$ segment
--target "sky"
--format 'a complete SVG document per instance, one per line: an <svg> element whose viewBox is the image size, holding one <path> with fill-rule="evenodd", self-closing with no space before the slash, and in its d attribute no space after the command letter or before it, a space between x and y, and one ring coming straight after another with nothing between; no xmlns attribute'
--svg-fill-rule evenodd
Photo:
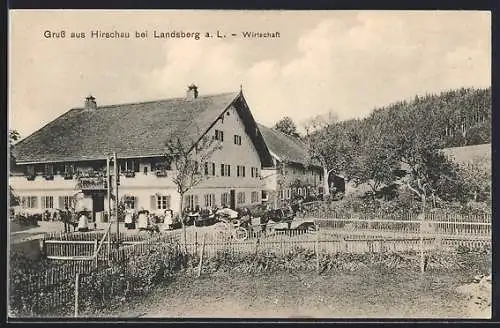
<svg viewBox="0 0 500 328"><path fill-rule="evenodd" d="M39 11L14 10L9 15L9 128L18 130L24 138L72 108L83 106L86 97L92 93L99 105L104 105L183 97L189 84L194 83L198 86L200 95L235 91L239 91L240 85L257 122L270 126L284 116L289 116L300 126L311 117L332 112L341 119L359 118L367 115L375 108L419 95L463 87L489 87L491 83L491 16L489 12L473 11L216 11L145 11L49 10ZM182 31L202 33L200 40L153 38L153 30L160 32ZM130 32L130 39L92 39L89 34L92 30ZM280 32L280 38L256 39L242 38L241 32ZM65 30L65 38L45 37L46 30L57 33ZM149 38L135 39L135 31L148 31ZM85 32L85 39L71 39L70 32ZM226 38L203 38L206 32L216 35L217 31Z"/></svg>

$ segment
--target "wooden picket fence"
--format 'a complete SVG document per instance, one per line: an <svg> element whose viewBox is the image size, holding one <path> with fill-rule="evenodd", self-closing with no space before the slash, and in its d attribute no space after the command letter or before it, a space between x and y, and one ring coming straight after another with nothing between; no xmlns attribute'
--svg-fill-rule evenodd
<svg viewBox="0 0 500 328"><path fill-rule="evenodd" d="M346 231L355 231L360 234L365 233L392 233L396 235L420 234L423 229L428 234L434 234L454 236L478 236L491 237L491 222L467 221L439 221L434 219L422 221L413 219L409 220L368 219L350 218L314 218L315 223L323 229Z"/></svg>
<svg viewBox="0 0 500 328"><path fill-rule="evenodd" d="M315 232L310 232L294 230L288 231L277 231L273 233L259 233L243 241L239 241L227 234L222 234L215 231L206 230L198 232L194 230L189 231L186 237L188 253L197 255L204 243L204 254L208 257L215 257L219 252L226 251L233 253L274 252L284 254L297 248L310 249L320 253L336 253L340 252L353 253L378 252L397 252L439 250L444 252L455 249L460 245L472 248L491 248L491 236L461 236L430 234L393 235L367 234L355 232L347 232L335 233L330 230L320 228ZM182 241L183 237L178 232L178 240Z"/></svg>

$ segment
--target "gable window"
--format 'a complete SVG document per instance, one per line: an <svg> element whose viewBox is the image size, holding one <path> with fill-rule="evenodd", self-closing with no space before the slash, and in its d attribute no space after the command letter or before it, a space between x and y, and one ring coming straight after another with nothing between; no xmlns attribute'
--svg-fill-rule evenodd
<svg viewBox="0 0 500 328"><path fill-rule="evenodd" d="M251 177L259 178L258 177L258 168L254 167L252 167L251 170Z"/></svg>
<svg viewBox="0 0 500 328"><path fill-rule="evenodd" d="M215 139L220 141L223 142L224 136L223 131L219 130L216 129L215 132Z"/></svg>
<svg viewBox="0 0 500 328"><path fill-rule="evenodd" d="M215 163L211 163L212 165L212 175L215 176L216 174L216 164Z"/></svg>
<svg viewBox="0 0 500 328"><path fill-rule="evenodd" d="M50 209L54 208L54 200L53 196L42 196L41 199L42 208L45 209Z"/></svg>
<svg viewBox="0 0 500 328"><path fill-rule="evenodd" d="M237 135L234 135L234 144L239 145L241 145L241 140L242 140L241 136Z"/></svg>
<svg viewBox="0 0 500 328"><path fill-rule="evenodd" d="M205 175L209 175L209 164L210 163L206 162L204 164L204 173Z"/></svg>
<svg viewBox="0 0 500 328"><path fill-rule="evenodd" d="M230 176L230 165L228 164L221 164L221 176Z"/></svg>
<svg viewBox="0 0 500 328"><path fill-rule="evenodd" d="M238 165L237 168L237 176L240 177L245 177L245 166L242 166Z"/></svg>

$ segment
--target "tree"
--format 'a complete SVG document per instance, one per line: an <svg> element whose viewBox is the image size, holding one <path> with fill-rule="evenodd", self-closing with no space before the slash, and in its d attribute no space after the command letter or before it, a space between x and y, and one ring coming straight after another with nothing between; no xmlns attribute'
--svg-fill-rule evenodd
<svg viewBox="0 0 500 328"><path fill-rule="evenodd" d="M348 174L350 178L357 186L361 184L367 184L372 190L372 196L374 199L376 194L382 187L392 185L397 178L397 171L400 167L399 162L393 150L386 146L386 142L384 139L384 132L380 127L380 122L376 122L374 116L362 121L358 126L356 130L360 139L358 148L354 151L352 164L348 167Z"/></svg>
<svg viewBox="0 0 500 328"><path fill-rule="evenodd" d="M307 160L309 163L318 162L323 169L323 187L325 196L330 196L330 191L328 179L331 173L345 176L348 172L347 168L352 162L353 146L357 141L352 128L348 123L341 123L335 122L335 116L331 113L327 116L317 116L305 124L306 135L304 139L307 151Z"/></svg>
<svg viewBox="0 0 500 328"><path fill-rule="evenodd" d="M459 174L463 177L464 183L464 188L468 193L469 198L475 202L482 201L491 201L491 171L489 163L484 159L482 159L472 164L466 165L461 165L459 168Z"/></svg>
<svg viewBox="0 0 500 328"><path fill-rule="evenodd" d="M20 135L18 131L16 130L10 130L9 133L9 152L10 168L12 168L15 164L15 158L13 152L14 143L20 139ZM18 196L14 193L14 191L10 185L9 186L9 200L10 206L15 206L19 205L20 201Z"/></svg>
<svg viewBox="0 0 500 328"><path fill-rule="evenodd" d="M173 175L172 180L176 186L180 197L179 212L184 238L184 246L187 253L186 232L183 216L183 203L185 194L208 177L201 168L202 164L208 161L215 151L222 147L216 140L205 135L193 145L186 143L178 137L170 140L166 142L167 152L165 156L173 165Z"/></svg>
<svg viewBox="0 0 500 328"><path fill-rule="evenodd" d="M290 136L298 138L299 136L296 125L290 117L286 116L280 120L274 125L273 129L274 129L283 133Z"/></svg>
<svg viewBox="0 0 500 328"><path fill-rule="evenodd" d="M425 216L429 196L435 202L437 198L449 198L451 194L457 195L460 191L460 177L457 166L440 151L444 144L438 113L430 108L428 103L417 97L412 103L402 102L392 105L387 112L388 116L381 127L385 134L384 139L386 143L385 147L391 149L407 174L402 180L407 188L413 192L421 201L421 211Z"/></svg>

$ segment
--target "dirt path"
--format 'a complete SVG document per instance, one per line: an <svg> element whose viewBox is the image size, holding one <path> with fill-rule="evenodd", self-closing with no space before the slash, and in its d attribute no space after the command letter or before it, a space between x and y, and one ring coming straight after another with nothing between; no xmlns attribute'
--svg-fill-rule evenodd
<svg viewBox="0 0 500 328"><path fill-rule="evenodd" d="M167 287L158 288L141 304L115 315L121 316L160 317L261 318L299 318L303 317L332 318L457 318L471 317L467 314L467 302L453 290L462 282L458 275L434 275L429 272L425 278L416 273L392 273L366 272L364 273L341 273L318 276L314 273L304 274L281 273L268 276L238 276L234 274L219 274L198 279L182 277Z"/></svg>

